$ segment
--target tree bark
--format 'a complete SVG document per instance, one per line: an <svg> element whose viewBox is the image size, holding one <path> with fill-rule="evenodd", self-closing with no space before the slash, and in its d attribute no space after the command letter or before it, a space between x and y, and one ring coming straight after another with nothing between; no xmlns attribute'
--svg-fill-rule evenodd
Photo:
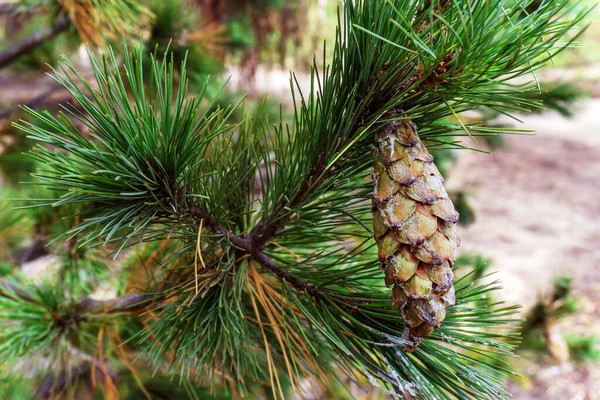
<svg viewBox="0 0 600 400"><path fill-rule="evenodd" d="M38 47L46 41L64 31L70 26L70 21L64 16L58 18L51 27L46 27L41 29L29 36L11 45L0 54L0 69L7 66L23 55Z"/></svg>

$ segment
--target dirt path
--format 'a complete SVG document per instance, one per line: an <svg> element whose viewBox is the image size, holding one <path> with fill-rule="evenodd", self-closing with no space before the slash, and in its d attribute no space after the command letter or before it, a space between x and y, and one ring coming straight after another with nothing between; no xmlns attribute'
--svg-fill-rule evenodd
<svg viewBox="0 0 600 400"><path fill-rule="evenodd" d="M573 275L575 293L581 297L581 312L563 322L565 330L588 335L592 333L600 334L600 223L600 100L594 100L585 104L573 119L565 119L553 113L523 117L525 124L520 127L536 129L537 137L507 137L507 146L491 155L468 152L461 155L450 173L448 184L449 188L466 188L477 214L476 222L462 231L462 251L479 253L493 260L492 269L503 282L505 290L499 295L506 301L523 305L527 309L536 301L538 294L550 287L553 275ZM568 364L563 366L537 365L532 372L533 387L528 391L515 386L511 389L517 399L600 399L600 366L580 367Z"/></svg>

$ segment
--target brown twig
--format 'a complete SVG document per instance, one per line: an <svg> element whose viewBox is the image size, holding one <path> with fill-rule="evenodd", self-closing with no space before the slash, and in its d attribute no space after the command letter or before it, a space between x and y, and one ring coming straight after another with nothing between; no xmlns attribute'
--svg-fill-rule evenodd
<svg viewBox="0 0 600 400"><path fill-rule="evenodd" d="M15 294L15 295L23 300L31 303L35 303L35 300L33 299L26 293L12 284L4 281L5 282L0 282L0 297L11 297L5 292L11 292Z"/></svg>
<svg viewBox="0 0 600 400"><path fill-rule="evenodd" d="M62 316L63 319L86 314L117 313L122 312L135 312L140 311L148 307L151 303L157 299L157 295L150 293L136 293L107 300L97 300L87 297L82 298L80 302L76 304L66 316ZM11 283L6 281L0 281L0 296L5 297L11 297L9 293L13 293L22 300L32 303L37 303L34 298Z"/></svg>
<svg viewBox="0 0 600 400"><path fill-rule="evenodd" d="M301 292L305 292L317 300L322 300L323 298L322 289L315 285L312 285L307 282L292 275L287 271L281 268L264 252L264 248L260 247L257 248L251 241L245 238L237 236L231 237L230 238L231 243L240 248L252 257L255 261L275 274L280 279L290 284L295 289Z"/></svg>
<svg viewBox="0 0 600 400"><path fill-rule="evenodd" d="M133 312L142 310L148 307L149 303L155 299L157 295L150 293L137 293L106 300L97 300L85 297L76 308L76 312L81 313L89 313L93 314L98 313L108 313Z"/></svg>
<svg viewBox="0 0 600 400"><path fill-rule="evenodd" d="M264 247L267 241L276 235L279 225L260 225L254 228L252 232L246 236L242 235L236 235L227 229L217 224L209 213L203 207L198 205L193 207L191 211L194 218L198 221L203 221L204 225L214 231L225 235L231 243L244 253L248 255L258 263L272 272L280 279L288 283L295 289L308 294L318 300L323 298L322 291L318 286L312 285L292 275L287 271L279 267L264 251ZM268 231L265 231L265 226Z"/></svg>
<svg viewBox="0 0 600 400"><path fill-rule="evenodd" d="M305 292L318 299L322 298L319 288L297 278L293 276L283 269L282 269L269 257L265 254L264 249L265 242L263 242L259 232L261 228L257 226L248 236L237 235L225 228L217 224L210 214L200 205L192 207L191 211L193 218L197 221L203 221L203 225L215 232L225 235L231 243L244 253L250 256L261 265L273 272L276 276L292 285L295 289Z"/></svg>
<svg viewBox="0 0 600 400"><path fill-rule="evenodd" d="M248 236L254 247L262 248L267 243L277 236L289 221L289 214L286 214L286 208L293 208L298 206L318 188L323 182L328 174L332 172L333 168L326 169L326 154L322 153L314 164L310 169L306 177L302 182L298 191L294 197L289 201L285 198L279 201L274 210L268 223L257 225Z"/></svg>
<svg viewBox="0 0 600 400"><path fill-rule="evenodd" d="M74 348L70 348L74 356L81 358L81 362L77 365L65 366L59 374L53 373L46 376L38 388L33 399L40 400L54 398L63 398L65 389L72 385L78 383L92 385L97 380L104 382L107 380L114 381L118 379L117 375L106 367L105 363L93 356L84 353Z"/></svg>
<svg viewBox="0 0 600 400"><path fill-rule="evenodd" d="M36 259L50 254L46 246L45 237L45 232L36 235L32 240L32 244L28 247L20 251L16 256L19 266L22 267L25 263L30 262Z"/></svg>
<svg viewBox="0 0 600 400"><path fill-rule="evenodd" d="M66 30L71 24L68 18L61 16L54 23L51 27L45 27L35 32L29 36L11 45L0 54L0 69L5 67L23 55L38 47L51 38Z"/></svg>
<svg viewBox="0 0 600 400"><path fill-rule="evenodd" d="M53 82L49 89L48 89L42 93L26 102L12 107L7 110L0 112L0 119L4 119L9 117L18 110L23 107L27 107L32 109L36 109L44 105L53 94L63 89L62 85L56 82Z"/></svg>
<svg viewBox="0 0 600 400"><path fill-rule="evenodd" d="M21 10L23 8L18 5L4 4L0 4L0 15L7 14L12 14L17 12Z"/></svg>

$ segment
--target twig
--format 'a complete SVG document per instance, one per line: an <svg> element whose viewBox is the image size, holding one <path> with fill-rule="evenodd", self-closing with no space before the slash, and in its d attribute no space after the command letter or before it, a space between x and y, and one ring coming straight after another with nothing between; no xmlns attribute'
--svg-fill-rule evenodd
<svg viewBox="0 0 600 400"><path fill-rule="evenodd" d="M42 45L44 42L64 31L70 26L70 22L68 18L61 16L54 23L52 27L45 27L25 38L11 45L0 54L0 69L5 67L23 55Z"/></svg>
<svg viewBox="0 0 600 400"><path fill-rule="evenodd" d="M144 294L132 294L108 300L97 300L85 297L76 308L76 312L81 313L109 313L130 312L139 311L149 306L149 303L156 298L156 294L146 293Z"/></svg>
<svg viewBox="0 0 600 400"><path fill-rule="evenodd" d="M255 248L251 241L247 239L239 237L231 237L230 239L231 243L245 251L248 254L258 263L272 272L283 281L287 282L298 291L305 292L317 300L322 300L323 296L322 289L315 285L312 285L307 282L292 275L287 271L281 268L265 253L263 248Z"/></svg>
<svg viewBox="0 0 600 400"><path fill-rule="evenodd" d="M248 255L258 263L272 272L280 279L288 283L295 289L308 294L318 300L323 300L322 289L292 275L287 271L279 267L264 251L264 243L256 238L256 233L251 232L248 236L236 235L222 226L216 224L214 220L202 206L194 206L191 211L193 217L198 220L203 221L205 225L214 231L225 235L233 245L243 252Z"/></svg>
<svg viewBox="0 0 600 400"><path fill-rule="evenodd" d="M283 198L276 206L273 212L269 223L257 225L248 236L255 246L262 247L277 236L289 221L289 218L283 218L286 212L287 207L293 208L300 204L317 189L324 180L328 174L332 172L333 168L326 169L326 154L322 153L316 162L311 168L302 183L296 195L289 201Z"/></svg>
<svg viewBox="0 0 600 400"><path fill-rule="evenodd" d="M37 234L33 239L32 244L28 247L19 252L16 257L19 265L21 267L26 263L49 254L45 241L44 242L45 233Z"/></svg>
<svg viewBox="0 0 600 400"><path fill-rule="evenodd" d="M56 82L53 82L49 89L37 96L22 104L17 105L7 110L0 112L0 119L8 118L15 112L21 108L26 107L36 109L43 105L47 101L50 96L59 91L63 89L62 85Z"/></svg>
<svg viewBox="0 0 600 400"><path fill-rule="evenodd" d="M1 282L0 283L0 296L5 297L11 297L5 291L11 292L13 293L18 297L27 302L34 303L35 303L34 299L33 299L26 293L12 284L8 282L3 281Z"/></svg>
<svg viewBox="0 0 600 400"><path fill-rule="evenodd" d="M80 302L74 306L70 313L79 315L83 314L106 313L133 312L142 310L148 306L152 301L157 299L158 295L151 293L137 293L106 300L97 300L86 297L82 298ZM37 301L28 294L11 283L6 281L0 281L0 296L5 297L12 297L8 294L11 292L18 297L23 300L30 303L37 303Z"/></svg>
<svg viewBox="0 0 600 400"><path fill-rule="evenodd" d="M27 10L27 9L23 7L18 5L8 4L0 4L0 15L7 14L12 14L17 12L21 12L21 13Z"/></svg>
<svg viewBox="0 0 600 400"><path fill-rule="evenodd" d="M70 349L73 356L80 359L79 365L65 365L59 375L52 374L47 375L38 388L34 397L36 399L44 399L53 398L60 394L66 388L82 379L81 383L87 382L91 383L97 379L96 375L103 383L107 378L113 381L117 380L117 375L107 369L105 363L93 356L82 352L72 346Z"/></svg>

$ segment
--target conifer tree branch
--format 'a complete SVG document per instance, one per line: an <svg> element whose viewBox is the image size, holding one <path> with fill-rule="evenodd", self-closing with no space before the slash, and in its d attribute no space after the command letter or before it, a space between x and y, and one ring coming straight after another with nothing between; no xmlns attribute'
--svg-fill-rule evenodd
<svg viewBox="0 0 600 400"><path fill-rule="evenodd" d="M21 7L19 5L3 4L1 5L0 6L0 14L11 14L16 12L20 10Z"/></svg>
<svg viewBox="0 0 600 400"><path fill-rule="evenodd" d="M134 294L126 295L112 299L106 300L97 300L89 298L84 298L75 309L78 313L108 313L131 312L139 311L147 308L151 301L157 298L156 294L146 293L136 293Z"/></svg>
<svg viewBox="0 0 600 400"><path fill-rule="evenodd" d="M20 57L38 47L48 40L68 29L71 24L70 20L64 16L61 16L55 21L51 27L44 27L25 38L11 45L0 54L0 69L7 66Z"/></svg>
<svg viewBox="0 0 600 400"><path fill-rule="evenodd" d="M258 263L272 272L281 280L289 284L296 290L300 292L304 292L308 294L318 301L323 299L322 291L318 286L310 284L309 283L294 276L277 265L274 260L267 255L261 247L256 248L252 241L238 236L235 236L230 238L231 243L241 248L254 259Z"/></svg>
<svg viewBox="0 0 600 400"><path fill-rule="evenodd" d="M157 299L157 295L149 293L136 293L107 300L98 300L87 297L83 298L72 307L72 313L78 315L87 314L133 312L139 311L147 308L152 301ZM5 297L17 297L22 300L29 303L37 304L37 301L29 293L10 282L4 281L0 283L0 296Z"/></svg>
<svg viewBox="0 0 600 400"><path fill-rule="evenodd" d="M302 182L298 191L294 197L290 200L286 197L282 198L278 203L268 219L269 222L265 224L259 224L253 228L252 232L248 235L249 239L255 246L262 247L279 234L289 220L284 216L286 207L294 208L303 203L304 199L310 195L323 181L327 174L331 169L326 169L326 154L322 152L314 165L310 169Z"/></svg>
<svg viewBox="0 0 600 400"><path fill-rule="evenodd" d="M8 297L11 295L8 293L12 293L19 298L27 302L35 303L35 300L28 294L15 285L9 282L4 281L0 283L0 296L4 297Z"/></svg>
<svg viewBox="0 0 600 400"><path fill-rule="evenodd" d="M29 135L49 146L37 149L35 157L49 167L38 175L47 185L67 193L51 204L94 204L83 223L68 234L81 234L85 244L100 240L124 243L135 237L148 242L166 237L182 240L181 260L202 252L216 255L201 274L196 273L196 292L185 264L172 266L174 273L158 285L173 297L144 333L156 366L164 355L174 354L173 366L187 372L208 366L235 372L237 382L266 379L265 356L273 366L286 364L289 354L295 364L317 362L323 366L331 360L360 371L400 397L408 387L417 398L503 398L502 383L490 373L497 370L494 354L510 353L509 335L490 333L485 329L503 324L512 308L480 307L490 287L456 282L457 306L450 311L444 325L413 354L405 354L397 348L406 344L399 335L404 325L381 282L368 227L364 225L368 192L363 183L368 172L373 135L398 117L398 106L431 138L448 136L459 128L435 128L441 118L488 103L502 110L515 110L523 103L513 97L514 87L490 92L491 85L538 68L530 62L551 49L558 39L539 40L554 32L565 33L570 26L552 22L555 11L521 18L517 4L501 14L502 2L450 2L452 6L437 15L433 4L447 4L438 0L419 13L419 2L346 2L344 25L338 32L331 69L313 70L310 94L297 101L293 126L267 127L267 120L233 126L227 123L228 111L201 112L196 100L186 103L182 85L175 91L172 70L165 63L152 63L150 78L146 80L141 57L125 57L126 83L111 52L108 62L91 60L100 89L90 94L77 88L69 74L60 79L89 116L83 117L95 141L83 136L66 118L31 113L50 127L24 126ZM90 304L89 311L127 311L138 306L122 298L111 304ZM302 334L301 344L274 345L272 339L285 334L279 328ZM485 361L454 351L454 346L470 351L486 348ZM254 273L254 265L263 267L266 279ZM351 252L348 238L361 238ZM203 237L200 226L214 233ZM265 353L255 351L264 341ZM185 67L178 82L185 82ZM257 302L251 310L248 300Z"/></svg>
<svg viewBox="0 0 600 400"><path fill-rule="evenodd" d="M215 232L225 234L230 242L239 249L254 259L258 263L272 272L280 279L288 283L295 289L301 292L305 292L317 300L322 300L322 295L321 290L318 286L312 285L292 275L288 272L278 266L264 251L264 244L263 239L270 240L277 234L275 232L270 236L265 236L259 228L255 228L247 237L234 234L223 227L218 225L204 207L197 205L192 208L192 214L196 220L203 220L203 225L211 229ZM272 225L270 228L278 229L279 225Z"/></svg>

